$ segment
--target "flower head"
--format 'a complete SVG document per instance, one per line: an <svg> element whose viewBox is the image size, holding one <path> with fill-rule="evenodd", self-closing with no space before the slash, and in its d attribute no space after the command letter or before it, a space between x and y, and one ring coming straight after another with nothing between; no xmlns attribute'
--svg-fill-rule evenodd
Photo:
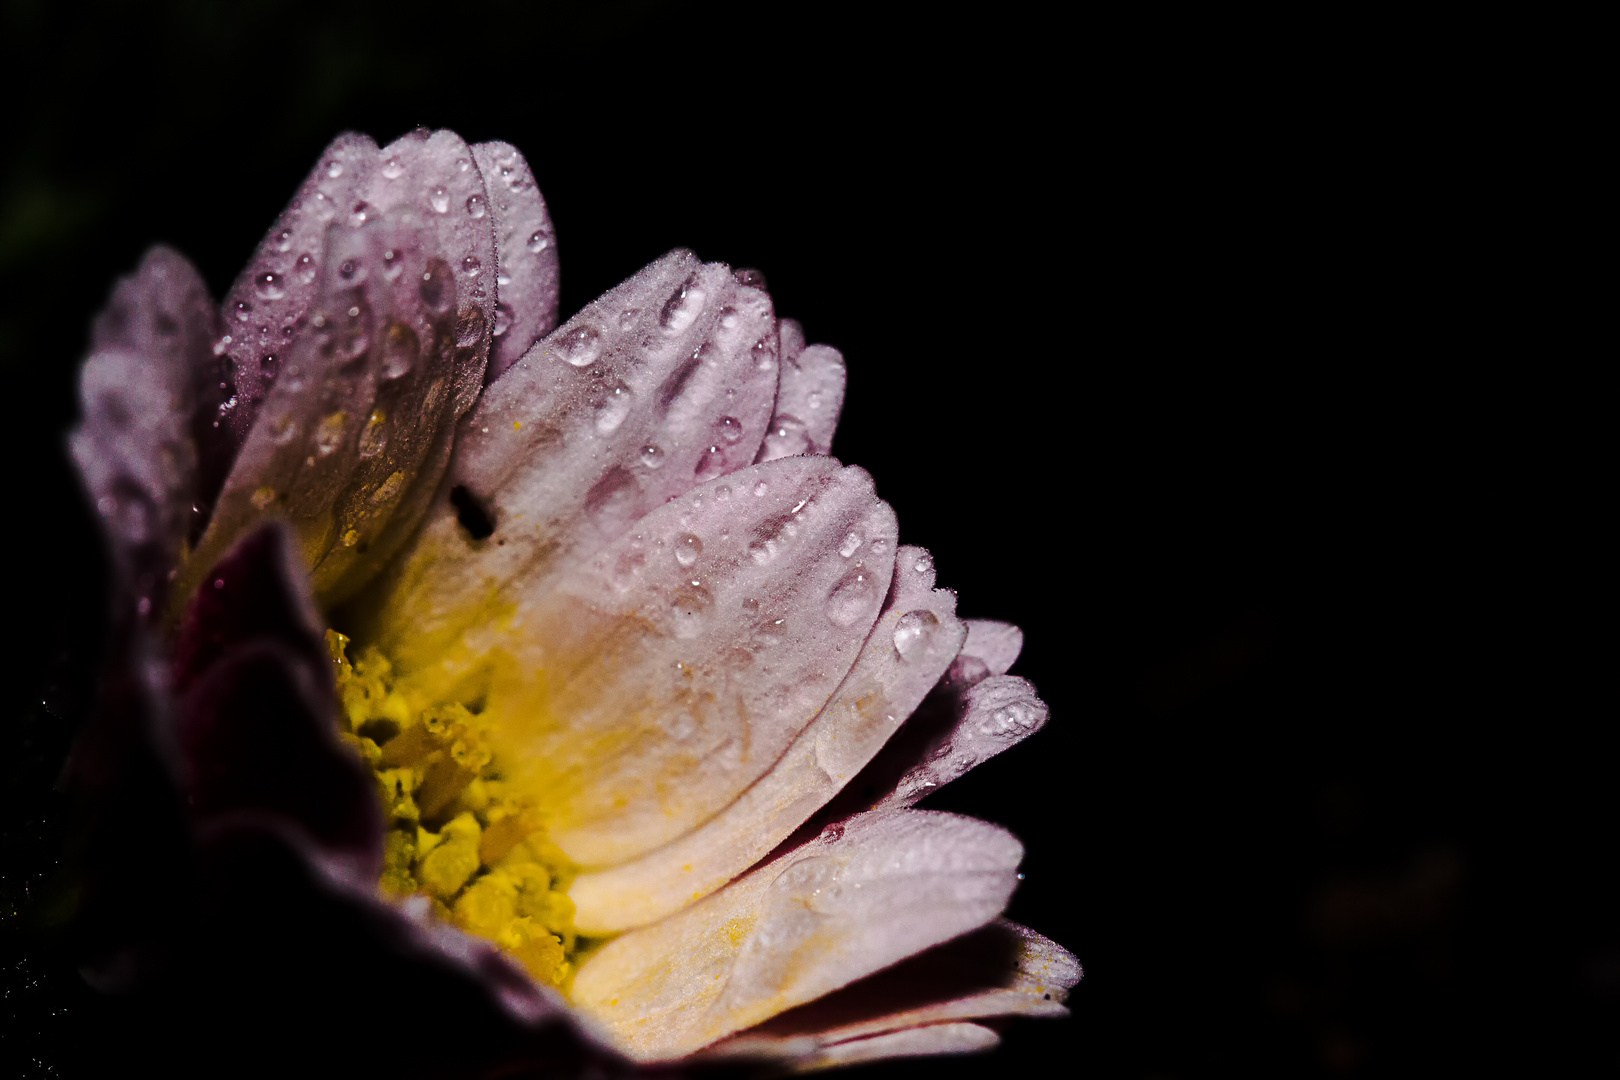
<svg viewBox="0 0 1620 1080"><path fill-rule="evenodd" d="M186 920L169 920L160 953L219 972L222 927L279 944L276 956L241 942L271 970L295 957L374 990L381 972L466 1049L461 1064L752 1060L799 1068L992 1046L988 1017L1057 1014L1080 969L1058 945L1002 919L1023 850L1009 833L980 821L913 808L918 799L1040 728L1047 710L1026 681L1006 674L1022 642L1016 627L959 618L924 549L900 544L896 519L866 473L827 457L844 390L843 358L776 315L762 277L673 251L556 327L558 254L544 200L517 150L419 130L382 149L354 134L334 141L218 310L186 261L160 248L116 291L85 366L73 454L106 527L120 584L113 680L73 767L77 786L111 804L117 760L144 762L145 791L180 795L160 856L127 868L136 879L184 882ZM112 984L142 967L118 904L100 905L94 976ZM414 1069L458 1059L454 1049L403 1048Z"/></svg>

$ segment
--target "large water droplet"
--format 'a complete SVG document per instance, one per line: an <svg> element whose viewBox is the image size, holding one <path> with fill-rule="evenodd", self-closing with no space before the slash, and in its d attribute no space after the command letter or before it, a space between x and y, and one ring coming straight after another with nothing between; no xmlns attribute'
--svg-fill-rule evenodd
<svg viewBox="0 0 1620 1080"><path fill-rule="evenodd" d="M282 298L286 294L283 285L283 280L280 274L266 271L259 274L255 277L255 290L258 296L265 300L274 300Z"/></svg>
<svg viewBox="0 0 1620 1080"><path fill-rule="evenodd" d="M840 626L850 626L873 615L879 599L876 578L873 572L863 567L858 566L842 578L829 594L827 601L827 613L830 620Z"/></svg>
<svg viewBox="0 0 1620 1080"><path fill-rule="evenodd" d="M482 219L487 212L484 197L475 193L466 200L466 208L468 215L474 219Z"/></svg>
<svg viewBox="0 0 1620 1080"><path fill-rule="evenodd" d="M371 458L382 452L387 445L386 415L381 409L373 411L359 438L358 453L361 458Z"/></svg>
<svg viewBox="0 0 1620 1080"><path fill-rule="evenodd" d="M476 255L468 255L463 259L461 264L463 273L471 277L475 277L481 272L481 261Z"/></svg>
<svg viewBox="0 0 1620 1080"><path fill-rule="evenodd" d="M617 429L629 413L633 395L629 387L621 380L608 389L604 397L596 406L595 426L600 433L606 435Z"/></svg>
<svg viewBox="0 0 1620 1080"><path fill-rule="evenodd" d="M558 344L558 352L568 363L576 367L585 367L592 363L600 354L601 340L599 331L593 326L586 324L574 328L563 335Z"/></svg>
<svg viewBox="0 0 1620 1080"><path fill-rule="evenodd" d="M666 457L664 450L654 444L646 444L642 449L639 455L641 463L650 470L655 470L662 467Z"/></svg>
<svg viewBox="0 0 1620 1080"><path fill-rule="evenodd" d="M275 247L277 251L285 253L290 250L292 243L292 231L289 229L284 229L277 235Z"/></svg>
<svg viewBox="0 0 1620 1080"><path fill-rule="evenodd" d="M693 323L702 308L706 295L704 289L692 278L688 282L675 291L665 303L660 316L660 323L669 333L678 333Z"/></svg>
<svg viewBox="0 0 1620 1080"><path fill-rule="evenodd" d="M774 341L769 338L762 338L751 347L751 355L754 359L756 368L761 371L770 370L776 363L776 350Z"/></svg>
<svg viewBox="0 0 1620 1080"><path fill-rule="evenodd" d="M840 555L845 558L850 558L863 542L861 537L857 532L851 531L842 541L838 550Z"/></svg>
<svg viewBox="0 0 1620 1080"><path fill-rule="evenodd" d="M427 201L432 210L441 214L447 213L449 208L449 196L445 188L441 186L435 186L428 192Z"/></svg>
<svg viewBox="0 0 1620 1080"><path fill-rule="evenodd" d="M449 266L441 259L436 258L429 261L423 274L419 289L420 297L428 309L435 314L443 314L451 309L455 302L455 289Z"/></svg>
<svg viewBox="0 0 1620 1080"><path fill-rule="evenodd" d="M1024 735L1035 729L1040 723L1045 709L1039 705L1025 700L1016 700L998 708L979 724L979 733L990 736Z"/></svg>
<svg viewBox="0 0 1620 1080"><path fill-rule="evenodd" d="M318 425L314 438L315 447L320 455L324 457L335 451L342 442L347 418L347 414L341 410L328 415Z"/></svg>
<svg viewBox="0 0 1620 1080"><path fill-rule="evenodd" d="M742 423L738 418L731 416L726 416L719 419L716 424L715 429L719 441L728 445L733 445L740 441L744 433Z"/></svg>
<svg viewBox="0 0 1620 1080"><path fill-rule="evenodd" d="M920 656L926 651L939 625L939 620L933 612L926 610L915 610L900 617L893 633L893 644L903 660L910 660Z"/></svg>
<svg viewBox="0 0 1620 1080"><path fill-rule="evenodd" d="M934 563L933 558L930 553L924 551L917 555L912 564L912 568L915 573L922 574L926 574L934 569Z"/></svg>
<svg viewBox="0 0 1620 1080"><path fill-rule="evenodd" d="M420 342L416 333L408 326L398 322L392 322L384 334L381 373L384 379L392 380L403 376L411 370L420 354Z"/></svg>
<svg viewBox="0 0 1620 1080"><path fill-rule="evenodd" d="M687 533L682 535L675 541L675 557L678 564L683 567L690 567L695 563L703 550L703 546L700 538L694 534Z"/></svg>
<svg viewBox="0 0 1620 1080"><path fill-rule="evenodd" d="M251 305L244 301L238 301L235 306L235 313L236 317L239 322L247 322L251 315L252 309Z"/></svg>
<svg viewBox="0 0 1620 1080"><path fill-rule="evenodd" d="M316 267L312 255L305 253L299 256L295 261L294 273L299 281L304 284L312 282L316 275Z"/></svg>
<svg viewBox="0 0 1620 1080"><path fill-rule="evenodd" d="M550 238L544 229L533 232L526 245L530 252L538 254L546 250L550 245Z"/></svg>
<svg viewBox="0 0 1620 1080"><path fill-rule="evenodd" d="M494 324L492 333L494 337L503 337L510 329L515 317L513 310L508 304L501 302L496 305Z"/></svg>
<svg viewBox="0 0 1620 1080"><path fill-rule="evenodd" d="M766 438L770 458L802 455L810 452L811 446L806 425L793 416L785 414L779 414L772 422Z"/></svg>
<svg viewBox="0 0 1620 1080"><path fill-rule="evenodd" d="M326 171L326 175L330 178L335 179L340 177L344 171L342 163L336 159L331 159L327 162Z"/></svg>
<svg viewBox="0 0 1620 1080"><path fill-rule="evenodd" d="M385 163L382 168L382 175L387 179L392 180L396 180L404 174L405 170L397 157L391 157Z"/></svg>
<svg viewBox="0 0 1620 1080"><path fill-rule="evenodd" d="M677 637L688 638L697 636L702 630L713 601L712 594L698 582L692 581L683 584L677 591L671 606L674 633Z"/></svg>

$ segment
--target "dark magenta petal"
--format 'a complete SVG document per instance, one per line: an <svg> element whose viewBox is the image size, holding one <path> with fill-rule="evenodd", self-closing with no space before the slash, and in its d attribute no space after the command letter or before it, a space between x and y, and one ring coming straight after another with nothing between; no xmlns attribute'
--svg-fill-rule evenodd
<svg viewBox="0 0 1620 1080"><path fill-rule="evenodd" d="M318 616L308 592L307 579L285 528L274 524L262 527L241 541L206 577L188 605L175 643L172 684L177 693L183 693L232 651L257 640L267 640L296 653L331 680Z"/></svg>
<svg viewBox="0 0 1620 1080"><path fill-rule="evenodd" d="M354 754L338 741L333 721L334 704L329 681L323 682L298 655L268 642L246 646L216 665L179 702L178 744L182 778L191 809L198 821L246 811L261 812L298 825L327 850L352 860L357 874L374 882L382 870L382 820L373 782Z"/></svg>

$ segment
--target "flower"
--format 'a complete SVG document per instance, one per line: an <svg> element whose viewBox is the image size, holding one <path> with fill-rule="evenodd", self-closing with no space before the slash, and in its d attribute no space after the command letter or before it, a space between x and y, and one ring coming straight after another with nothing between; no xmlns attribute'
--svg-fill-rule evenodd
<svg viewBox="0 0 1620 1080"><path fill-rule="evenodd" d="M513 147L418 130L386 147L346 134L330 146L218 310L186 260L159 248L118 289L95 330L71 449L110 539L119 597L104 702L69 771L90 806L145 805L147 816L103 813L88 845L107 854L84 914L92 980L114 987L174 969L230 981L247 951L263 986L232 1001L237 1014L279 1007L302 971L321 970L334 1015L387 1001L446 1034L434 1046L388 1044L405 1068L747 1061L799 1068L993 1046L989 1017L1058 1014L1080 971L1070 954L1034 932L999 919L1018 878L1021 845L1001 828L913 804L1041 727L1047 711L1026 681L1006 674L1022 643L1016 627L958 618L925 550L899 544L895 517L864 472L826 456L844 391L843 358L776 316L761 276L672 252L556 327L557 260L552 223L525 160Z"/></svg>

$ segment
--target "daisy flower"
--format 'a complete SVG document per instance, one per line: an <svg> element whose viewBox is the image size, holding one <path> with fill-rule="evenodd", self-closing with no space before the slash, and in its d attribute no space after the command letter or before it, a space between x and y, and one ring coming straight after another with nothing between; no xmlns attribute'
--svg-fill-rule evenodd
<svg viewBox="0 0 1620 1080"><path fill-rule="evenodd" d="M926 550L900 543L896 519L865 472L827 456L845 389L843 357L776 314L762 275L673 251L557 326L558 249L545 201L515 148L418 130L381 149L363 135L335 140L218 307L184 258L159 248L120 286L95 328L71 450L113 550L118 608L103 703L68 772L87 805L114 808L134 784L168 807L137 845L99 841L122 861L86 884L87 978L109 987L137 984L159 970L240 971L244 949L264 968L394 996L442 1034L390 1044L407 1071L750 1064L794 1070L994 1046L998 1017L1059 1015L1080 968L1056 943L1000 917L1019 878L1020 843L995 825L915 807L929 793L1041 728L1048 711L1028 682L1007 673L1022 643L1015 626L959 618ZM99 835L117 834L119 814L102 810Z"/></svg>

